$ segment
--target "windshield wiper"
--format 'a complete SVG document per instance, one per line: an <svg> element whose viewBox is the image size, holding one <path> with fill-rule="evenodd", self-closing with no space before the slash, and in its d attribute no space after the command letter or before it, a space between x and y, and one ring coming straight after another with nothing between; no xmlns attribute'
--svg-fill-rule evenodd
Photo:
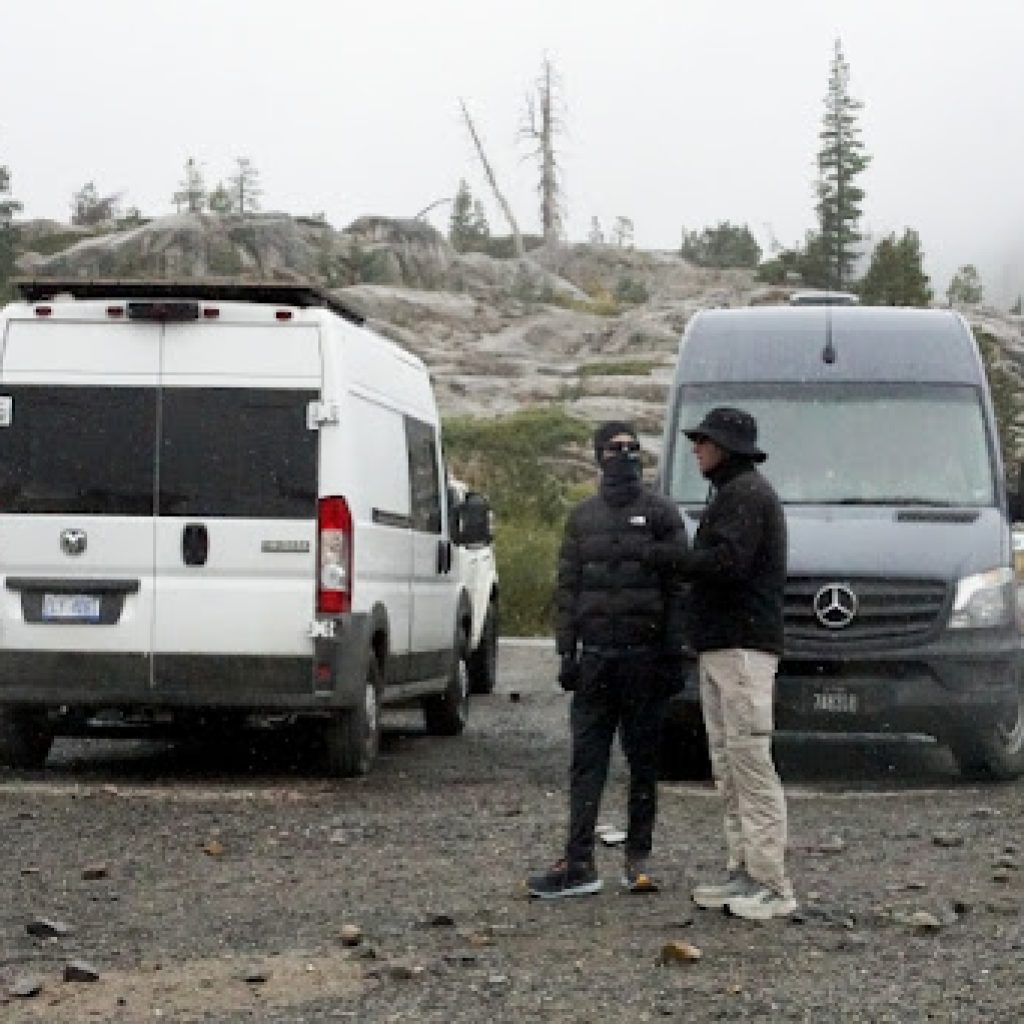
<svg viewBox="0 0 1024 1024"><path fill-rule="evenodd" d="M960 507L966 503L917 498L890 496L881 496L868 498L853 497L838 499L827 504L852 505L865 505L906 506L948 508Z"/></svg>

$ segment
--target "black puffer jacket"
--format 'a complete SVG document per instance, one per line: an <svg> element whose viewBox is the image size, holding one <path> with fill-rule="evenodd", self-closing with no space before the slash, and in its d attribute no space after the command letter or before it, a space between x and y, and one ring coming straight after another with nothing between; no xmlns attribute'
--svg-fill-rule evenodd
<svg viewBox="0 0 1024 1024"><path fill-rule="evenodd" d="M637 493L623 504L611 504L601 493L582 502L569 514L559 555L556 597L556 643L559 654L575 654L578 647L610 649L646 647L669 656L677 655L682 646L682 584L667 564L663 569L653 564L649 553L655 546L684 553L687 539L677 507L666 499L638 486Z"/></svg>
<svg viewBox="0 0 1024 1024"><path fill-rule="evenodd" d="M710 477L715 491L704 513L692 547L678 562L682 577L692 583L688 602L687 631L689 644L698 652L735 648L752 649L781 655L783 648L783 608L787 558L787 536L783 507L771 486L750 461L733 457L716 469Z"/></svg>

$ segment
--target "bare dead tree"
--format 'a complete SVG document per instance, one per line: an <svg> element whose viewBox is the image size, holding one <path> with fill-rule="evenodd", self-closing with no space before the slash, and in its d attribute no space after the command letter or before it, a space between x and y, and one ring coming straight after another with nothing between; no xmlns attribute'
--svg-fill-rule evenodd
<svg viewBox="0 0 1024 1024"><path fill-rule="evenodd" d="M465 123L475 146L486 176L497 201L502 210L509 225L512 234L514 250L517 257L525 256L525 250L519 228L510 206L499 188L493 171L484 151L482 143L464 101L460 98L459 102Z"/></svg>
<svg viewBox="0 0 1024 1024"><path fill-rule="evenodd" d="M557 97L558 77L549 58L545 55L541 76L537 83L537 96L527 95L526 123L519 135L536 143L535 155L539 158L541 174L538 190L541 198L541 216L543 235L546 244L557 241L562 234L563 194L560 171L555 150L555 137L564 132L564 122L555 109L559 102Z"/></svg>

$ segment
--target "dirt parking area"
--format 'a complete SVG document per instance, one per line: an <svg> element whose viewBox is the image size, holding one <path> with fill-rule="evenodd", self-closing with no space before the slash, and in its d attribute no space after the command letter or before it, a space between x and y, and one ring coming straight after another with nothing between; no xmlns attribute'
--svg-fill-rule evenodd
<svg viewBox="0 0 1024 1024"><path fill-rule="evenodd" d="M562 843L566 812L567 700L554 683L556 659L549 645L503 644L499 690L475 701L471 728L455 740L425 737L416 714L392 715L380 761L368 779L328 781L297 745L276 734L242 745L58 740L45 772L0 775L0 1020L7 1022L321 1022L325 1021L584 1022L663 1020L1019 1021L1024 993L1023 784L980 785L959 780L945 751L929 746L830 747L780 744L778 757L790 799L791 871L802 906L793 920L754 925L692 907L689 887L721 869L720 814L709 783L663 783L655 853L664 888L658 895L628 896L619 890L621 848L598 849L605 890L595 897L540 903L525 897L524 875L554 859ZM625 772L617 756L601 821L623 825ZM663 948L674 941L690 943L700 958L662 963ZM76 961L79 976L99 975L95 981L64 981Z"/></svg>

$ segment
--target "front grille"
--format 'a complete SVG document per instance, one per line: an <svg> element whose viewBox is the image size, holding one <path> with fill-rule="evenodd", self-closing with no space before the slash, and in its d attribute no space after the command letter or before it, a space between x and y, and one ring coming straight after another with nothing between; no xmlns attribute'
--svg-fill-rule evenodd
<svg viewBox="0 0 1024 1024"><path fill-rule="evenodd" d="M924 638L937 624L946 607L948 594L947 584L942 580L837 576L833 577L791 577L787 582L785 598L785 623L787 648L807 644L819 648L825 645L833 649L861 643L882 642L904 642ZM836 585L847 588L856 597L856 610L848 624L838 628L830 628L821 622L815 612L815 597L824 589Z"/></svg>

